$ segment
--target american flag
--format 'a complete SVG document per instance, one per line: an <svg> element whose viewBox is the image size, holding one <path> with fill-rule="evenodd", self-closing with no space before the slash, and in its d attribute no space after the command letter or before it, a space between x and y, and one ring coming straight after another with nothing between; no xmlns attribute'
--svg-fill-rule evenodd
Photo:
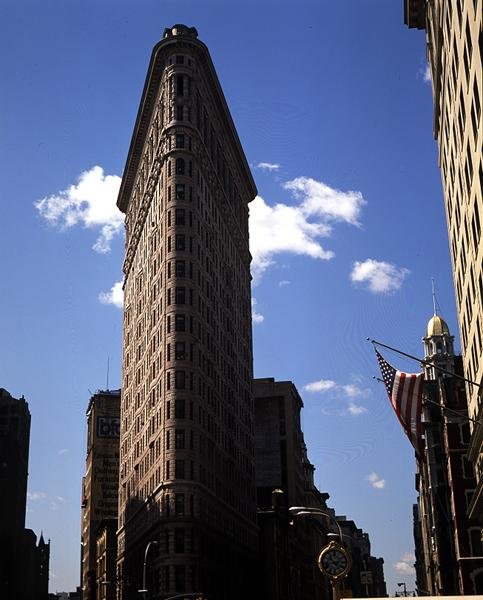
<svg viewBox="0 0 483 600"><path fill-rule="evenodd" d="M421 430L422 393L423 389L424 373L417 374L405 373L397 370L388 363L376 349L375 350L383 380L391 403L402 426L411 443L418 454L422 455L423 448Z"/></svg>

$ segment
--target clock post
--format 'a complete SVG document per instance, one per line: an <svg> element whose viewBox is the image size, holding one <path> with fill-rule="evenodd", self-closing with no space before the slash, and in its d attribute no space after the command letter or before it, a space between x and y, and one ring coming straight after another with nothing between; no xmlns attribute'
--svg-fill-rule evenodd
<svg viewBox="0 0 483 600"><path fill-rule="evenodd" d="M333 592L333 600L340 600L341 586L342 581L349 571L351 567L351 560L350 555L344 546L338 542L333 540L321 550L318 560L318 564L320 571L330 579Z"/></svg>
<svg viewBox="0 0 483 600"><path fill-rule="evenodd" d="M352 565L350 554L343 544L343 534L339 523L332 513L313 507L294 506L288 509L289 513L295 517L302 516L315 516L324 517L330 519L337 528L338 534L328 533L328 538L335 536L339 538L339 541L332 540L320 552L317 563L321 572L329 578L333 592L333 600L340 600L341 596L341 582L348 573Z"/></svg>

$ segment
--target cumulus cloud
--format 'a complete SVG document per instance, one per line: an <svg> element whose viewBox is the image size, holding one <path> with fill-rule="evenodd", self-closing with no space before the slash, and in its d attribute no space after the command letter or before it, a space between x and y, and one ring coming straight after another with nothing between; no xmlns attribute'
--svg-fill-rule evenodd
<svg viewBox="0 0 483 600"><path fill-rule="evenodd" d="M369 481L373 488L378 489L384 489L386 484L385 480L379 477L379 476L376 472L372 472L365 478Z"/></svg>
<svg viewBox="0 0 483 600"><path fill-rule="evenodd" d="M334 389L337 385L335 381L329 380L320 379L320 380L315 381L305 385L303 389L308 392L316 393L321 392L325 392L329 390Z"/></svg>
<svg viewBox="0 0 483 600"><path fill-rule="evenodd" d="M413 575L415 571L414 567L415 557L413 553L409 552L404 554L398 562L393 565L396 571L403 574Z"/></svg>
<svg viewBox="0 0 483 600"><path fill-rule="evenodd" d="M354 416L358 416L367 412L367 408L361 405L358 405L353 402L349 402L347 410L350 415Z"/></svg>
<svg viewBox="0 0 483 600"><path fill-rule="evenodd" d="M423 75L423 79L425 83L430 83L431 81L431 70L429 64L426 64Z"/></svg>
<svg viewBox="0 0 483 600"><path fill-rule="evenodd" d="M252 307L252 322L255 324L259 324L263 322L264 321L264 317L262 314L258 313L255 307L256 303L257 305L257 301L253 296L251 301Z"/></svg>
<svg viewBox="0 0 483 600"><path fill-rule="evenodd" d="M358 283L365 284L372 293L379 294L390 294L400 289L405 278L411 272L407 269L384 261L378 261L370 258L363 261L356 261L353 266L350 276L353 283Z"/></svg>
<svg viewBox="0 0 483 600"><path fill-rule="evenodd" d="M118 308L123 308L123 290L122 288L123 284L123 280L115 283L108 292L101 292L98 297L99 301L104 304L109 304L113 305Z"/></svg>
<svg viewBox="0 0 483 600"><path fill-rule="evenodd" d="M49 224L63 230L79 225L99 231L99 235L93 246L94 251L101 253L106 253L110 251L110 242L122 229L124 215L117 208L116 201L121 181L121 177L114 175L105 175L103 169L99 166L95 166L89 170L81 173L76 183L52 196L44 197L33 204L43 219Z"/></svg>
<svg viewBox="0 0 483 600"><path fill-rule="evenodd" d="M366 397L370 394L369 390L360 387L354 384L347 384L343 385L331 380L320 379L305 385L303 389L307 392L312 393L320 393L324 394L329 392L332 397L338 400L349 400L345 409L341 410L339 408L331 413L340 416L358 416L367 412L367 408L357 403L352 399L359 397ZM331 414L325 409L325 414Z"/></svg>
<svg viewBox="0 0 483 600"><path fill-rule="evenodd" d="M263 162L259 162L256 166L258 168L262 170L269 171L269 172L278 171L280 168L280 164L274 163Z"/></svg>
<svg viewBox="0 0 483 600"><path fill-rule="evenodd" d="M280 203L269 206L262 197L257 196L250 205L250 248L253 259L252 264L252 274L256 283L265 271L275 262L274 258L277 254L286 253L308 256L315 259L328 260L334 257L334 251L323 249L319 239L329 237L332 231L333 224L343 222L358 226L361 210L365 202L360 192L343 192L330 187L323 183L307 177L300 177L284 183L283 187L290 192L297 204L291 205Z"/></svg>
<svg viewBox="0 0 483 600"><path fill-rule="evenodd" d="M46 492L41 491L38 491L34 492L27 492L27 499L34 502L45 499L47 496Z"/></svg>
<svg viewBox="0 0 483 600"><path fill-rule="evenodd" d="M306 177L298 177L284 184L285 189L292 191L295 197L302 200L302 207L307 215L312 216L318 216L327 221L341 222L345 222L355 225L360 225L359 220L362 206L366 203L361 193L357 191L352 191L344 192L330 187L322 182Z"/></svg>

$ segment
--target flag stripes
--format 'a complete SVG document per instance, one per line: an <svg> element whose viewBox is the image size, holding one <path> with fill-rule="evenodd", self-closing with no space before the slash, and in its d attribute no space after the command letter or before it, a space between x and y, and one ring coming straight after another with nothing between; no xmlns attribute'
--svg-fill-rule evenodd
<svg viewBox="0 0 483 600"><path fill-rule="evenodd" d="M415 374L405 373L397 370L388 363L376 349L375 350L382 376L389 399L402 426L411 443L418 454L422 454L423 446L422 442L421 429L422 396L424 377L423 373Z"/></svg>

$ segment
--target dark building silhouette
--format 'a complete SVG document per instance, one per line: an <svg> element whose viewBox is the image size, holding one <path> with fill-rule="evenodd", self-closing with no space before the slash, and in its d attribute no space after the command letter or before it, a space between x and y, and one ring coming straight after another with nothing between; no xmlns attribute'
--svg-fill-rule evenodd
<svg viewBox="0 0 483 600"><path fill-rule="evenodd" d="M14 598L18 600L47 600L48 596L50 541L46 544L41 534L38 545L34 531L25 528L30 430L31 418L27 402L23 396L19 399L15 399L4 389L0 387L0 598Z"/></svg>
<svg viewBox="0 0 483 600"><path fill-rule="evenodd" d="M23 397L18 400L14 398L4 389L0 387L0 587L0 597L14 597L13 593L18 589L18 566L21 560L25 522L29 448L30 426L30 414L27 403Z"/></svg>
<svg viewBox="0 0 483 600"><path fill-rule="evenodd" d="M123 377L122 385L118 552L118 575L121 598L139 598L145 549L150 541L158 542L149 549L147 572L149 597L162 598L180 592L204 592L212 600L237 600L250 597L254 584L248 574L254 571L257 553L256 502L254 474L250 260L248 241L248 204L256 195L256 189L207 48L198 38L196 29L177 24L167 29L152 54L118 198L118 206L125 214L126 239L124 296Z"/></svg>
<svg viewBox="0 0 483 600"><path fill-rule="evenodd" d="M84 600L114 600L116 593L115 571L117 554L115 539L115 532L117 528L118 502L120 390L99 391L90 398L87 411L87 442L86 471L82 484L81 562L81 580Z"/></svg>
<svg viewBox="0 0 483 600"><path fill-rule="evenodd" d="M26 600L48 600L49 569L50 555L50 540L46 544L42 533L37 544L37 539L35 533L29 529L25 529L23 534L22 553L21 561L19 566L21 576L17 582L17 591L15 598L22 598Z"/></svg>
<svg viewBox="0 0 483 600"><path fill-rule="evenodd" d="M314 484L314 467L308 459L300 419L303 402L294 384L290 381L275 381L272 377L253 380L253 389L255 400L255 444L258 520L260 531L260 565L259 574L262 597L272 600L323 600L332 598L332 590L329 582L318 569L317 558L322 548L326 546L329 540L328 534L334 531L334 520L338 521L343 533L343 544L348 548L353 560L353 566L344 584L344 593L362 597L387 595L383 571L383 559L371 556L369 536L344 517L336 517L335 511L326 504L330 494L320 492ZM303 506L324 511L328 516L317 516L291 517L288 507Z"/></svg>
<svg viewBox="0 0 483 600"><path fill-rule="evenodd" d="M423 340L426 359L436 366L426 366L423 399L423 430L425 441L424 458L417 463L416 488L419 493L418 504L414 507L416 559L416 580L419 594L447 595L483 594L483 553L479 524L467 518L468 510L476 483L471 463L468 459L470 436L467 401L464 382L451 374L463 375L462 357L454 355L453 340L446 323L440 316L435 314L430 320ZM450 373L437 370L438 365Z"/></svg>
<svg viewBox="0 0 483 600"><path fill-rule="evenodd" d="M348 574L345 587L351 591L352 596L357 597L382 597L387 596L387 592L383 569L384 559L375 557L371 555L371 547L369 534L358 528L354 521L344 516L337 516L336 518L342 530L344 544L351 554L352 566Z"/></svg>

